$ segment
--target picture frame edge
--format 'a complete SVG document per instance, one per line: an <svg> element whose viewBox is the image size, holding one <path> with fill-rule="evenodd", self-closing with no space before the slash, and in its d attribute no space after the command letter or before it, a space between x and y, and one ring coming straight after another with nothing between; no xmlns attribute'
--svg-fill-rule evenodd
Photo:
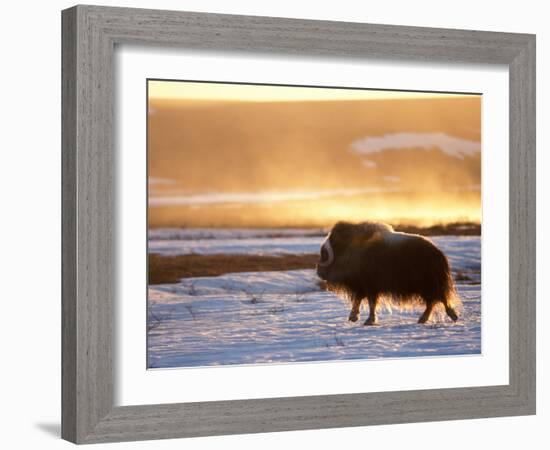
<svg viewBox="0 0 550 450"><path fill-rule="evenodd" d="M62 11L62 438L77 443L106 442L335 427L533 414L536 410L535 273L535 35L400 26L241 16L79 5ZM371 50L378 57L404 44L401 37L391 42L391 32L437 33L452 36L440 43L440 52L449 44L453 50L436 61L449 61L450 54L462 62L479 62L478 48L460 46L458 41L470 33L475 41L494 51L490 64L508 64L510 72L510 240L510 317L510 384L503 386L357 394L235 401L113 407L112 337L113 287L113 209L117 201L113 196L113 111L112 60L115 44L152 42L158 45L191 45L196 41L174 38L174 31L158 28L163 16L170 24L196 22L193 33L200 33L204 23L212 23L207 41L209 48L240 46L243 42L237 33L223 42L211 32L219 22L227 19L234 23L292 23L294 28L278 41L270 35L274 53L286 50L294 54L288 40L305 33L311 38L320 23L341 33L347 29L366 40L371 33L389 33L379 44L347 53L353 58ZM420 410L390 411L377 422L368 411L386 404L397 405L400 398L410 409L413 405ZM312 54L332 55L348 41L344 39L333 46L319 34L314 40L318 47ZM254 411L248 423L238 422L225 412L231 405ZM438 399L455 403L454 412L430 404ZM426 60L426 51L414 46L412 59ZM144 28L142 21L150 14L155 14L155 24ZM270 405L279 405L284 414L278 421ZM396 51L397 59L408 56L404 48ZM298 411L302 421L286 422ZM320 414L315 401L322 403L326 415ZM267 45L259 36L260 51ZM468 414L468 402L477 409ZM354 411L362 415L352 421ZM326 416L328 403L332 416Z"/></svg>

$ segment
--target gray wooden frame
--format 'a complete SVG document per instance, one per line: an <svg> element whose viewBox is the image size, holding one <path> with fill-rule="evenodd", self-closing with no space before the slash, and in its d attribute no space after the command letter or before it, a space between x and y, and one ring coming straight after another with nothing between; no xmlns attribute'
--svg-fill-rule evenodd
<svg viewBox="0 0 550 450"><path fill-rule="evenodd" d="M319 21L87 6L76 6L62 12L62 236L62 438L78 443L86 443L323 428L535 414L535 35ZM498 386L264 399L114 407L112 358L114 298L113 225L114 210L113 61L114 45L124 43L233 51L362 58L370 57L426 61L504 64L509 67L510 97L510 280L509 385Z"/></svg>

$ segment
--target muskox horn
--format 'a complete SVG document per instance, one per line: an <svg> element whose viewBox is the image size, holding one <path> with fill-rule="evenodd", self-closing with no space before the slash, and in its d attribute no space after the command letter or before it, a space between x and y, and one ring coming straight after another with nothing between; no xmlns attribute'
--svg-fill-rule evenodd
<svg viewBox="0 0 550 450"><path fill-rule="evenodd" d="M321 247L321 256L320 260L318 264L320 266L326 267L331 265L334 260L334 254L329 238L327 237L325 241L323 243ZM325 252L322 251L325 250Z"/></svg>

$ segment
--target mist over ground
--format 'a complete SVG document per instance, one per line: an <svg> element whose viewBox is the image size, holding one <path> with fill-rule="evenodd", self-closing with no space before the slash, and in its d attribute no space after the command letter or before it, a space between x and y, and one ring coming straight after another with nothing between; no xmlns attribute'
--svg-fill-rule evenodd
<svg viewBox="0 0 550 450"><path fill-rule="evenodd" d="M149 98L148 120L149 227L247 227L330 226L334 221L377 219L393 222L426 225L459 221L479 222L481 214L481 137L480 130L481 96L448 96L381 100L261 101L199 100Z"/></svg>

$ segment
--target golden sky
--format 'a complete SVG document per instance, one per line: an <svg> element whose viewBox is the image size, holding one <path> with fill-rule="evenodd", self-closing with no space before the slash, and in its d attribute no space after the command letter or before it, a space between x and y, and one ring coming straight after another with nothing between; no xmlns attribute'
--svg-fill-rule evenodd
<svg viewBox="0 0 550 450"><path fill-rule="evenodd" d="M481 221L481 96L392 91L161 81L148 81L148 150L149 226L251 227L258 226L330 226L337 220L383 220L393 223L429 224L459 221Z"/></svg>

